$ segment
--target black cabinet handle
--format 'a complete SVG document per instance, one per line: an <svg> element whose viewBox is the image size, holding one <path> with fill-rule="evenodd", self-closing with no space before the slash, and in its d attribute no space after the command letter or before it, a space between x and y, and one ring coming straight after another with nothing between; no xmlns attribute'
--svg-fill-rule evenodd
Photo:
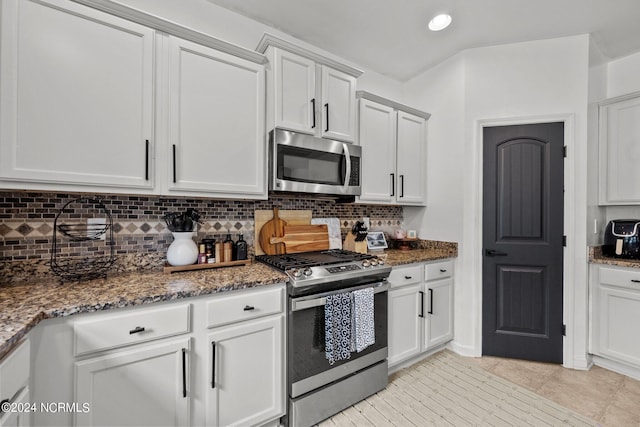
<svg viewBox="0 0 640 427"><path fill-rule="evenodd" d="M149 151L150 145L149 140L145 140L145 180L149 181Z"/></svg>
<svg viewBox="0 0 640 427"><path fill-rule="evenodd" d="M327 102L324 107L325 107L326 111L326 125L325 132L328 132L329 130L329 106Z"/></svg>
<svg viewBox="0 0 640 427"><path fill-rule="evenodd" d="M394 173L390 173L391 179L391 192L390 196L395 196L395 175Z"/></svg>
<svg viewBox="0 0 640 427"><path fill-rule="evenodd" d="M405 274L404 278L407 280L413 279L412 278L412 276L406 276Z"/></svg>
<svg viewBox="0 0 640 427"><path fill-rule="evenodd" d="M441 274L442 273L446 273L448 271L445 269L440 269Z"/></svg>
<svg viewBox="0 0 640 427"><path fill-rule="evenodd" d="M251 311L255 309L255 307L253 306L245 305L244 309L242 310L247 311Z"/></svg>
<svg viewBox="0 0 640 427"><path fill-rule="evenodd" d="M428 314L433 314L433 289L429 288L428 290L430 295L430 308L428 312Z"/></svg>
<svg viewBox="0 0 640 427"><path fill-rule="evenodd" d="M508 254L504 252L499 251L490 249L488 249L485 251L485 255L490 257L501 256L507 256Z"/></svg>
<svg viewBox="0 0 640 427"><path fill-rule="evenodd" d="M400 196L398 197L404 197L404 175L399 175L401 187L400 192Z"/></svg>
<svg viewBox="0 0 640 427"><path fill-rule="evenodd" d="M183 387L183 398L186 398L187 394L186 375L186 349L182 347L182 375L183 379L182 383Z"/></svg>
<svg viewBox="0 0 640 427"><path fill-rule="evenodd" d="M129 331L129 334L133 334L140 333L145 331L145 327L142 327L138 326L133 329Z"/></svg>
<svg viewBox="0 0 640 427"><path fill-rule="evenodd" d="M424 318L424 293L423 291L419 291L420 297L420 310L419 317Z"/></svg>
<svg viewBox="0 0 640 427"><path fill-rule="evenodd" d="M640 280L635 279L631 279L631 282L636 283L640 283Z"/></svg>
<svg viewBox="0 0 640 427"><path fill-rule="evenodd" d="M312 112L312 124L311 128L315 128L316 126L316 122L315 103L315 98L313 98L312 100L311 98Z"/></svg>
<svg viewBox="0 0 640 427"><path fill-rule="evenodd" d="M216 355L216 343L217 342L213 341L211 342L212 346L212 364L211 368L212 370L212 374L211 385L212 389L215 389L215 369L216 365L215 361Z"/></svg>
<svg viewBox="0 0 640 427"><path fill-rule="evenodd" d="M172 147L173 161L173 183L175 183L177 182L176 177L176 146L174 143Z"/></svg>

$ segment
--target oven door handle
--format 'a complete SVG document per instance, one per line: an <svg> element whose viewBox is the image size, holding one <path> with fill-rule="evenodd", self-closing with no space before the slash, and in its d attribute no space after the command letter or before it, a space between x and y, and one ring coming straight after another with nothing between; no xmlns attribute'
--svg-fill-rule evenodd
<svg viewBox="0 0 640 427"><path fill-rule="evenodd" d="M326 305L326 295L324 296L318 297L310 299L296 299L292 300L291 305L291 311L293 312L315 307L322 306ZM383 292L388 291L390 287L390 283L385 283L374 287L374 294ZM330 294L339 294L345 291L331 292Z"/></svg>

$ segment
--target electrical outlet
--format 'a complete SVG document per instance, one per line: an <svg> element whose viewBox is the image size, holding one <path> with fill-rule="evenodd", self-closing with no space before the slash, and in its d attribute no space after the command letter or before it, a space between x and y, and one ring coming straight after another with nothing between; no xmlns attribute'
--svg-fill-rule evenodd
<svg viewBox="0 0 640 427"><path fill-rule="evenodd" d="M99 226L105 226L107 222L106 223L106 218L91 218L87 219L87 226L88 230L87 233L88 235L93 234L92 231L93 230ZM105 240L106 234L106 232L100 235L97 240Z"/></svg>
<svg viewBox="0 0 640 427"><path fill-rule="evenodd" d="M367 228L368 231L370 228L370 221L369 217L363 217L364 226Z"/></svg>

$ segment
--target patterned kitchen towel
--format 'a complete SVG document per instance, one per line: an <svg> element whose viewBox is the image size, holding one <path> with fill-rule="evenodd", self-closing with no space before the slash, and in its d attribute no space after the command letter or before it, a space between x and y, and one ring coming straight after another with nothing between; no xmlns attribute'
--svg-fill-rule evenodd
<svg viewBox="0 0 640 427"><path fill-rule="evenodd" d="M326 296L325 313L325 355L331 366L337 361L349 359L351 355L351 335L352 313L351 294L349 292Z"/></svg>
<svg viewBox="0 0 640 427"><path fill-rule="evenodd" d="M355 351L360 352L369 346L375 343L374 301L374 292L372 287L357 290L352 292L354 301L353 308L353 321L355 332L351 340L355 341Z"/></svg>

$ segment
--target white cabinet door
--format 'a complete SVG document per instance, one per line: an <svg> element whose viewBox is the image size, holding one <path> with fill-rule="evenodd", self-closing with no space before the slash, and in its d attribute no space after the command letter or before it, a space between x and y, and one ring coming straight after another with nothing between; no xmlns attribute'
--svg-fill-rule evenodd
<svg viewBox="0 0 640 427"><path fill-rule="evenodd" d="M190 373L190 339L183 339L156 344L143 346L76 362L76 387L75 402L89 403L90 411L78 411L75 415L75 425L83 426L184 426L189 424L190 399L191 395Z"/></svg>
<svg viewBox="0 0 640 427"><path fill-rule="evenodd" d="M31 420L31 411L26 411L21 411L11 412L1 415L0 416L0 427L28 427L32 425ZM39 403L31 402L30 397L29 388L25 387L11 403L16 405L16 409L27 407L36 410L40 409Z"/></svg>
<svg viewBox="0 0 640 427"><path fill-rule="evenodd" d="M209 335L210 351L209 359L211 368L206 406L206 425L213 426L244 425L259 425L284 415L284 344L283 340L284 316L278 315L217 329Z"/></svg>
<svg viewBox="0 0 640 427"><path fill-rule="evenodd" d="M594 326L599 328L599 336L597 353L625 362L640 366L640 340L636 339L637 335L637 327L640 323L640 289L635 290L618 288L600 285L599 294L599 303L598 324Z"/></svg>
<svg viewBox="0 0 640 427"><path fill-rule="evenodd" d="M599 132L600 156L600 205L611 205L640 204L640 169L638 165L640 161L640 93L633 96L621 97L600 106L599 116L600 128Z"/></svg>
<svg viewBox="0 0 640 427"><path fill-rule="evenodd" d="M313 134L319 126L315 114L319 107L320 101L316 97L315 63L311 60L296 54L291 53L278 48L274 48L273 74L274 82L274 99L275 126L290 130Z"/></svg>
<svg viewBox="0 0 640 427"><path fill-rule="evenodd" d="M397 124L397 183L396 190L398 203L406 205L422 205L426 204L426 180L425 176L426 164L426 119L402 111L398 111Z"/></svg>
<svg viewBox="0 0 640 427"><path fill-rule="evenodd" d="M152 152L153 144L153 30L66 0L46 1L2 0L1 20L0 127L0 178L18 183L31 182L35 188L40 184L67 184L138 189L153 188Z"/></svg>
<svg viewBox="0 0 640 427"><path fill-rule="evenodd" d="M265 81L264 66L174 37L170 37L170 102L169 185L169 190L176 193L204 193L219 197L266 198L265 157Z"/></svg>
<svg viewBox="0 0 640 427"><path fill-rule="evenodd" d="M388 351L389 349L388 362L391 366L418 354L421 350L422 344L422 326L421 309L423 309L420 302L422 284L415 284L389 290Z"/></svg>
<svg viewBox="0 0 640 427"><path fill-rule="evenodd" d="M322 119L321 136L330 139L334 139L347 142L355 142L356 119L356 79L352 76L326 66L321 66L321 99Z"/></svg>
<svg viewBox="0 0 640 427"><path fill-rule="evenodd" d="M395 202L396 164L396 109L362 98L359 105L359 145L363 147L362 154L361 179L361 194L358 201L369 202L391 203Z"/></svg>
<svg viewBox="0 0 640 427"><path fill-rule="evenodd" d="M426 283L426 292L424 296L425 316L426 320L425 335L425 348L430 349L453 339L453 279L446 279Z"/></svg>

